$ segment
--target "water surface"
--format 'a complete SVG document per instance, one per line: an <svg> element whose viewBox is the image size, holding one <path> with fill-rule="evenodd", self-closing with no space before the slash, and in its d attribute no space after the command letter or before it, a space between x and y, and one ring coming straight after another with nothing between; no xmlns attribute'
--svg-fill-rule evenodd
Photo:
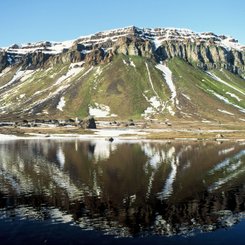
<svg viewBox="0 0 245 245"><path fill-rule="evenodd" d="M24 244L32 242L38 244L94 244L99 243L110 244L150 244L154 243L183 244L244 244L242 236L245 226L244 218L245 184L245 144L241 142L233 143L225 142L221 143L207 142L192 143L140 142L115 142L111 143L103 140L91 141L80 141L76 139L70 140L39 139L35 140L22 140L0 141L0 238L1 244Z"/></svg>

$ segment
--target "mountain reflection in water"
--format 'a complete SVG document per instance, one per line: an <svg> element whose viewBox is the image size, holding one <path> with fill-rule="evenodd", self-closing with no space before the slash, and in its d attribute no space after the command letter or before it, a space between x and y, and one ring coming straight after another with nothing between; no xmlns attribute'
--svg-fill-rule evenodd
<svg viewBox="0 0 245 245"><path fill-rule="evenodd" d="M85 229L97 229L109 234L119 237L160 234L165 235L183 234L188 235L197 230L202 231L211 231L221 227L231 226L244 218L245 174L245 143L213 143L209 142L191 143L157 143L153 142L131 143L112 143L102 140L85 142L77 140L60 140L44 139L42 140L28 140L0 141L0 220L13 220L17 219L36 220L49 220L55 223L71 223Z"/></svg>

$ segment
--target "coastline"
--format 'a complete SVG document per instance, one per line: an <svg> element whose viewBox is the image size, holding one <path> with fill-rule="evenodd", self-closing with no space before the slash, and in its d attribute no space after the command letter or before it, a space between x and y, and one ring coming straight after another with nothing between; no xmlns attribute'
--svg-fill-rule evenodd
<svg viewBox="0 0 245 245"><path fill-rule="evenodd" d="M96 129L84 129L76 127L41 127L35 128L17 127L0 127L0 141L6 140L29 139L74 139L85 140L102 139L107 140L112 137L113 140L129 140L152 141L245 141L245 129L243 125L220 125L216 124L203 126L197 123L187 124L182 123L174 126L153 125L149 128L142 128L141 125L136 125L132 127L115 127L102 124Z"/></svg>

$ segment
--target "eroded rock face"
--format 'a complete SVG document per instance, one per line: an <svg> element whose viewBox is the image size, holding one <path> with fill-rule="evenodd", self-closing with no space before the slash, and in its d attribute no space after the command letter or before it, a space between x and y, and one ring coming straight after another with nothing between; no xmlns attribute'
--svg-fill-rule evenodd
<svg viewBox="0 0 245 245"><path fill-rule="evenodd" d="M204 69L223 68L227 69L232 72L237 73L242 76L245 70L244 63L245 53L235 50L228 50L223 47L217 46L213 44L209 45L201 43L181 42L165 41L156 51L156 56L159 60L163 60L175 57L179 57L191 63L193 63Z"/></svg>
<svg viewBox="0 0 245 245"><path fill-rule="evenodd" d="M129 37L125 37L121 38L114 44L113 48L113 52L116 54L120 54L137 56L141 56L149 58L153 58L154 56L154 45L148 40L144 40L139 38L133 37L135 36L131 36Z"/></svg>
<svg viewBox="0 0 245 245"><path fill-rule="evenodd" d="M92 65L96 65L102 63L104 60L106 56L106 55L103 49L102 48L99 48L92 50L90 53L85 56L85 62L86 62Z"/></svg>
<svg viewBox="0 0 245 245"><path fill-rule="evenodd" d="M71 42L56 43L46 42L42 42L34 44L29 44L25 46L14 45L4 50L0 51L0 71L10 65L23 63L24 67L30 66L33 69L61 63L77 62L84 61L91 65L96 65L101 63L110 62L113 56L119 54L138 56L154 59L157 62L175 57L179 57L203 69L224 68L245 78L245 47L237 43L236 39L232 39L225 36L219 36L212 33L195 33L189 30L168 28L142 29L135 27L129 27L99 33L89 36L83 37Z"/></svg>
<svg viewBox="0 0 245 245"><path fill-rule="evenodd" d="M5 52L1 52L0 50L0 72L9 65L8 60L7 53Z"/></svg>
<svg viewBox="0 0 245 245"><path fill-rule="evenodd" d="M48 54L40 52L36 52L34 53L30 53L26 55L23 59L23 68L26 69L32 69L32 70L43 67L44 66L46 61L50 58L50 54Z"/></svg>
<svg viewBox="0 0 245 245"><path fill-rule="evenodd" d="M72 63L81 62L79 61L83 60L82 58L82 53L77 50L69 50L62 53L63 54L58 54L51 56L47 62L49 66L50 65L61 64Z"/></svg>

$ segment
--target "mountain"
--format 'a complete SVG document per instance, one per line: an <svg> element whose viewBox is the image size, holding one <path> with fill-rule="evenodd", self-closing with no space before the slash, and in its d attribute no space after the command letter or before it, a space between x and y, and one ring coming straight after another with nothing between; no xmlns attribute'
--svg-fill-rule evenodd
<svg viewBox="0 0 245 245"><path fill-rule="evenodd" d="M190 30L184 29L167 28L143 29L132 26L125 28L102 32L65 42L47 42L29 43L25 45L13 45L9 47L0 49L0 114L2 119L11 118L70 118L87 116L144 119L159 118L168 118L185 120L216 121L245 121L245 48L234 39L223 35L219 36L213 33L195 33Z"/></svg>

